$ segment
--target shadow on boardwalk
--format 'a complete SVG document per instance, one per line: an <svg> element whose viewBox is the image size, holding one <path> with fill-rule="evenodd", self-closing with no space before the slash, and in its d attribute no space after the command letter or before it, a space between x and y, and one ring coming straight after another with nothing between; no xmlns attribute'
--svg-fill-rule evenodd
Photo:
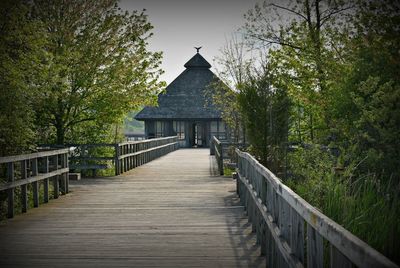
<svg viewBox="0 0 400 268"><path fill-rule="evenodd" d="M71 183L71 193L59 199L0 224L0 267L265 267L265 259L259 256L259 247L254 245L256 240L235 192L235 184L232 179L210 175L210 158L206 149L181 149L117 177L89 179Z"/></svg>

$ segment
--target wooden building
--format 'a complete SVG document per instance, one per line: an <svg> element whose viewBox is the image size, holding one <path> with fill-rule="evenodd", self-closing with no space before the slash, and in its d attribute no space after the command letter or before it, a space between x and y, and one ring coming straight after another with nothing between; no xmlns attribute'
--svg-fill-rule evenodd
<svg viewBox="0 0 400 268"><path fill-rule="evenodd" d="M208 147L212 136L216 136L222 139L226 139L226 127L221 118L220 112L212 105L211 100L206 101L206 95L211 96L205 92L213 92L210 83L219 78L210 70L211 66L198 52L184 65L186 69L171 83L167 86L166 91L158 95L158 107L146 107L137 114L135 119L145 121L145 138L150 138L177 135L179 138L181 147Z"/></svg>

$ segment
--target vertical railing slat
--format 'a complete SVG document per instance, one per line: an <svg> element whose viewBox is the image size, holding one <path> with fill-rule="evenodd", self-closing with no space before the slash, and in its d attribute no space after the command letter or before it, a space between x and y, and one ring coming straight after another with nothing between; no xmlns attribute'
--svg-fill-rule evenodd
<svg viewBox="0 0 400 268"><path fill-rule="evenodd" d="M38 182L36 181L32 183L33 197L34 208L39 206L39 191ZM32 176L37 176L38 174L38 160L39 159L35 158L32 161Z"/></svg>
<svg viewBox="0 0 400 268"><path fill-rule="evenodd" d="M345 256L338 250L332 245L330 245L330 267L333 268L352 268L353 266L350 260Z"/></svg>
<svg viewBox="0 0 400 268"><path fill-rule="evenodd" d="M292 230L291 229L290 240L290 246L294 255L298 258L300 262L304 265L304 234L305 236L304 229L304 221L302 217L293 209L291 209L290 222Z"/></svg>
<svg viewBox="0 0 400 268"><path fill-rule="evenodd" d="M23 213L27 212L28 208L28 197L27 188L27 184L23 184L22 186L21 184L21 209L22 213ZM28 174L27 173L27 160L22 160L21 163L21 179L23 180L27 179Z"/></svg>
<svg viewBox="0 0 400 268"><path fill-rule="evenodd" d="M307 224L307 266L310 268L322 268L323 266L323 239L319 233L309 224Z"/></svg>
<svg viewBox="0 0 400 268"><path fill-rule="evenodd" d="M15 213L14 208L14 188L10 188L9 190L8 188L8 218L13 218ZM13 162L9 162L7 168L7 172L8 182L13 182L14 180L14 164Z"/></svg>

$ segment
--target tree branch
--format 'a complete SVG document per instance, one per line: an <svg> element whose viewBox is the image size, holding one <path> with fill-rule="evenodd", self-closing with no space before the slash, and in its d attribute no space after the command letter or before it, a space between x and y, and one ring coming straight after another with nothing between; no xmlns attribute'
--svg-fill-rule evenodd
<svg viewBox="0 0 400 268"><path fill-rule="evenodd" d="M73 125L77 125L76 124L88 121L92 121L96 119L95 117L86 117L88 118L84 118L79 120L73 120L69 122L65 125L65 128L67 128Z"/></svg>
<svg viewBox="0 0 400 268"><path fill-rule="evenodd" d="M305 20L307 20L307 18L302 14L296 11L282 6L275 4L271 3L273 4L269 4L269 5L280 9L285 10L289 12L297 15Z"/></svg>
<svg viewBox="0 0 400 268"><path fill-rule="evenodd" d="M325 16L321 17L321 25L319 26L323 27L321 26L326 22L333 16L344 11L351 9L355 7L356 6L353 5L339 9L331 9L329 13ZM321 16L324 12L328 11L327 10L323 12L322 11Z"/></svg>
<svg viewBox="0 0 400 268"><path fill-rule="evenodd" d="M267 43L268 44L278 44L278 45L290 47L294 49L302 50L303 48L292 44L284 41L278 38L275 40L271 39L267 39L255 34L250 34L249 36L253 38L259 39L259 40Z"/></svg>

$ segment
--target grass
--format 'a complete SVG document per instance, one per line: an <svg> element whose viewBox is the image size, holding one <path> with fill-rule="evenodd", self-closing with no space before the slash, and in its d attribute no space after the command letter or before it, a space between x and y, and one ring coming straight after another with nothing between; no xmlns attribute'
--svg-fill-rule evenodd
<svg viewBox="0 0 400 268"><path fill-rule="evenodd" d="M285 183L311 204L319 209L326 215L379 251L395 262L400 264L400 244L398 240L400 236L400 213L399 184L373 174L367 174L355 175L355 167L349 167L341 174L337 174L333 168L334 164L330 155L317 150L301 151L301 150L291 155L291 166L293 177Z"/></svg>
<svg viewBox="0 0 400 268"><path fill-rule="evenodd" d="M235 169L224 166L224 176L228 177L232 177L232 175L235 171Z"/></svg>

